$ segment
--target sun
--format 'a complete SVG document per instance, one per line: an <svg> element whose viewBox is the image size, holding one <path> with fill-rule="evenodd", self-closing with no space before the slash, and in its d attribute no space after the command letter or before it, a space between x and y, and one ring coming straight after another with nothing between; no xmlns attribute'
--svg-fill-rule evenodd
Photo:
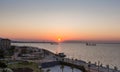
<svg viewBox="0 0 120 72"><path fill-rule="evenodd" d="M57 39L59 43L61 41L61 37L59 37Z"/></svg>
<svg viewBox="0 0 120 72"><path fill-rule="evenodd" d="M61 41L61 38L58 38L58 41Z"/></svg>

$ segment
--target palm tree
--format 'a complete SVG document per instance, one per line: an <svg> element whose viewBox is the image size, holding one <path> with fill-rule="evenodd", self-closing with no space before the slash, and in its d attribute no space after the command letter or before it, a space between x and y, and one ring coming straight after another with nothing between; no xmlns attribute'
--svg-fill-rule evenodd
<svg viewBox="0 0 120 72"><path fill-rule="evenodd" d="M95 67L97 65L96 61L95 63Z"/></svg>
<svg viewBox="0 0 120 72"><path fill-rule="evenodd" d="M88 67L89 71L90 72L91 62L90 60L88 63Z"/></svg>
<svg viewBox="0 0 120 72"><path fill-rule="evenodd" d="M101 62L100 67L103 67L103 64Z"/></svg>
<svg viewBox="0 0 120 72"><path fill-rule="evenodd" d="M40 68L40 72L42 72L42 68L40 66L39 70Z"/></svg>
<svg viewBox="0 0 120 72"><path fill-rule="evenodd" d="M109 72L109 65L106 65L106 66L108 70L108 72Z"/></svg>
<svg viewBox="0 0 120 72"><path fill-rule="evenodd" d="M7 72L7 70L3 69L2 72Z"/></svg>
<svg viewBox="0 0 120 72"><path fill-rule="evenodd" d="M46 72L50 72L50 68L49 70L48 68Z"/></svg>
<svg viewBox="0 0 120 72"><path fill-rule="evenodd" d="M62 72L63 72L64 67L63 63L60 68L62 69Z"/></svg>
<svg viewBox="0 0 120 72"><path fill-rule="evenodd" d="M0 62L0 68L2 68L2 72L8 72L4 69L8 67L7 66L5 63Z"/></svg>
<svg viewBox="0 0 120 72"><path fill-rule="evenodd" d="M14 72L9 68L7 68L7 65L5 63L1 62L0 63L0 67L2 70L2 72Z"/></svg>
<svg viewBox="0 0 120 72"><path fill-rule="evenodd" d="M74 71L74 67L72 66L71 65L72 72Z"/></svg>
<svg viewBox="0 0 120 72"><path fill-rule="evenodd" d="M117 72L118 69L115 65L114 67L114 71Z"/></svg>

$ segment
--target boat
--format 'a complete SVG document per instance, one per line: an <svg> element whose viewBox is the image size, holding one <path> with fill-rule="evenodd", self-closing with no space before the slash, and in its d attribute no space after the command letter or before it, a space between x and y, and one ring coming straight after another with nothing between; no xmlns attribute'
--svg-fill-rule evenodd
<svg viewBox="0 0 120 72"><path fill-rule="evenodd" d="M67 56L63 53L59 53L55 55L57 55L57 56L61 57L65 57Z"/></svg>
<svg viewBox="0 0 120 72"><path fill-rule="evenodd" d="M60 43L53 42L49 44L53 45L58 45Z"/></svg>
<svg viewBox="0 0 120 72"><path fill-rule="evenodd" d="M86 43L86 46L96 46L96 44L94 43Z"/></svg>

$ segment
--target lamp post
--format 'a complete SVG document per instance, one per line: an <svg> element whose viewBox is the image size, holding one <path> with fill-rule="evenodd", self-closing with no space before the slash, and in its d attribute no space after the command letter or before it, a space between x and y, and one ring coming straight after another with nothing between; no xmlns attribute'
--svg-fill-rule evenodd
<svg viewBox="0 0 120 72"><path fill-rule="evenodd" d="M99 69L100 61L98 61L98 72L99 72Z"/></svg>

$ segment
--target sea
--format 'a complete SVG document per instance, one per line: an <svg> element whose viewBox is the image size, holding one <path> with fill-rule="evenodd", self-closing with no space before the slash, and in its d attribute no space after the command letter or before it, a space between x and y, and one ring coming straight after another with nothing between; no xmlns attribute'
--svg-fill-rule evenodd
<svg viewBox="0 0 120 72"><path fill-rule="evenodd" d="M68 57L66 58L71 58L76 59L83 60L87 62L91 61L91 63L96 63L94 62L98 63L99 60L101 65L102 64L104 66L109 65L112 69L114 66L118 66L117 67L120 71L120 44L96 44L96 46L88 46L84 43L62 43L58 44L42 43L12 43L12 45L23 46L31 46L40 48L49 50L50 51L56 53L63 53Z"/></svg>

